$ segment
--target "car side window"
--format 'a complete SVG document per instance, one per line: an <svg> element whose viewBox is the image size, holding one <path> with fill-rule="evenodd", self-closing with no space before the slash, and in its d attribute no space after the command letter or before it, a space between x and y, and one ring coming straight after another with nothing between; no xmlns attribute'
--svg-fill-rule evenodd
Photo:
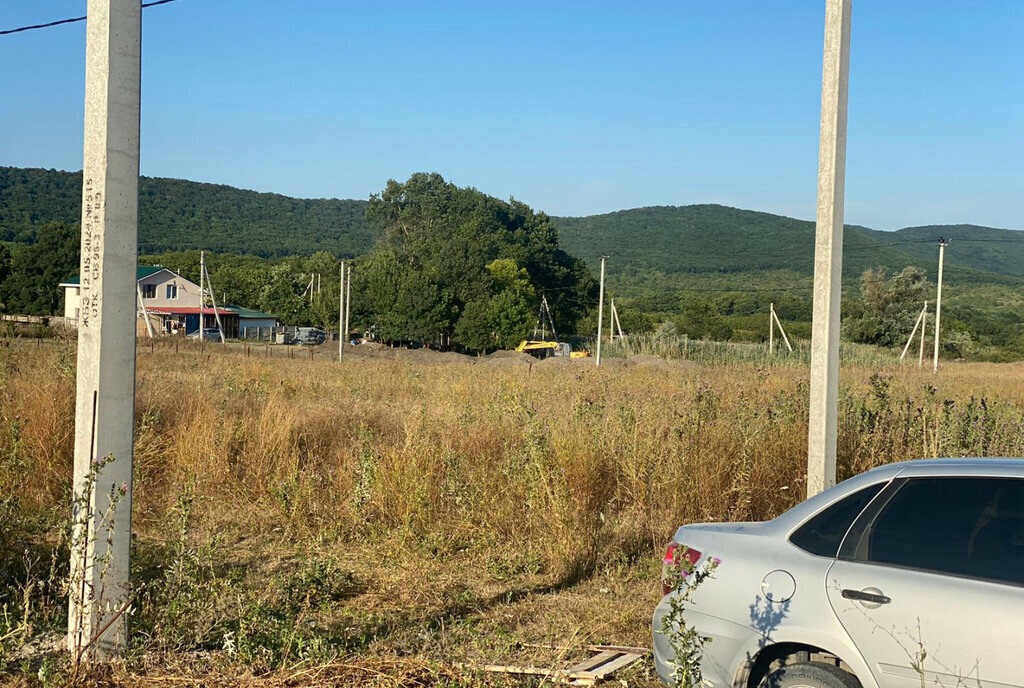
<svg viewBox="0 0 1024 688"><path fill-rule="evenodd" d="M863 488L827 507L800 526L790 537L791 542L805 551L819 556L836 557L843 538L857 517L884 486L884 482Z"/></svg>
<svg viewBox="0 0 1024 688"><path fill-rule="evenodd" d="M1024 585L1024 480L1005 478L938 477L910 479L898 490L864 531L856 551L859 560L981 579Z"/></svg>

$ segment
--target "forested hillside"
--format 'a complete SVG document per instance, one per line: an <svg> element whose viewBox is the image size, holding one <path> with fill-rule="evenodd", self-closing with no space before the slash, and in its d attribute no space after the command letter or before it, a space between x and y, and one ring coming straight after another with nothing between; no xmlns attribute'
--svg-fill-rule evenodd
<svg viewBox="0 0 1024 688"><path fill-rule="evenodd" d="M404 185L392 182L369 202L326 199L301 199L173 179L142 178L140 185L140 254L192 276L200 247L211 252L215 283L227 298L277 313L290 323L330 323L335 311L326 300L302 301L310 272L330 277L339 256L361 256L356 285L369 291L357 309L360 320L394 339L434 332L449 341L482 344L498 337L504 345L530 320L537 298L546 294L563 331L593 332L597 321L587 274L577 257L596 271L600 255L608 255L607 286L627 330L644 333L663 326L695 338L760 340L768 335L765 316L771 303L797 338L809 336L815 224L782 216L715 205L641 208L582 218L550 218L517 203L490 198L470 188L458 189L435 175L414 175ZM938 237L951 241L945 256L943 329L960 333L961 341L1024 354L1024 232L967 225L915 227L889 233L848 225L844 242L844 318L848 319L847 335L888 346L912 326L921 300L934 301ZM7 312L50 313L60 308L57 281L71 275L75 265L81 174L0 166L0 300Z"/></svg>
<svg viewBox="0 0 1024 688"><path fill-rule="evenodd" d="M609 255L608 271L657 284L672 275L671 283L687 284L687 276L732 281L731 275L754 275L756 280L788 281L812 274L814 223L772 214L715 205L644 207L588 217L553 217L562 248L595 266L600 255ZM272 257L328 252L338 256L367 254L375 238L365 218L367 200L300 199L184 180L142 177L140 183L140 252L149 253L195 249ZM952 241L945 258L951 282L1005 282L991 273L1024 277L1024 232L968 225L912 227L889 233L848 225L844 243L844 275L853 282L868 267L896 271L912 263L932 272L937 266L936 240L941 236ZM79 223L81 173L0 166L0 242L31 243L40 227L51 222Z"/></svg>
<svg viewBox="0 0 1024 688"><path fill-rule="evenodd" d="M327 199L298 199L270 193L259 193L226 186L173 179L142 177L140 181L139 247L141 252L149 253L200 248L217 252L243 253L269 257L308 255L321 250L337 255L360 255L370 250L373 240L365 220L366 201ZM32 243L39 228L51 222L80 223L81 174L51 170L0 167L0 241Z"/></svg>
<svg viewBox="0 0 1024 688"><path fill-rule="evenodd" d="M685 285L688 276L716 273L721 276L779 271L782 281L813 274L814 223L766 213L713 205L695 205L678 207L658 206L585 217L555 217L564 248L594 266L601 255L609 255L608 272L656 282L667 276L679 276L673 282ZM844 233L844 275L848 281L856 281L864 270L877 267L896 272L910 264L933 272L937 267L937 238L952 239L953 245L945 255L950 282L1012 282L984 272L1024 277L1024 232L964 225L916 227L888 233L856 226L847 226Z"/></svg>

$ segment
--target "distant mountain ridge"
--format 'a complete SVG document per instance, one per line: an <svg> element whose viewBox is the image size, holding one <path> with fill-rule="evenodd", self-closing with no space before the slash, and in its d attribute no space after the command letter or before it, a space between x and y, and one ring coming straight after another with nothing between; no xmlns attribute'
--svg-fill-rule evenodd
<svg viewBox="0 0 1024 688"><path fill-rule="evenodd" d="M772 214L717 205L692 205L688 206L657 206L584 217L556 217L563 248L595 265L601 255L609 255L608 270L614 274L653 270L665 274L738 273L752 271L782 270L797 275L813 275L814 223ZM951 241L945 259L952 278L1003 281L997 275L1024 277L1024 231L965 225L939 225L908 228L890 232L849 225L844 229L844 276L855 279L864 269L881 267L894 272L912 264L930 268L937 265L937 243L940 236Z"/></svg>
<svg viewBox="0 0 1024 688"><path fill-rule="evenodd" d="M773 271L805 279L813 273L814 223L762 212L706 204L685 206L653 206L584 217L553 217L563 249L595 266L600 255L609 255L609 274L654 274L686 276L714 275L732 281L744 273ZM365 219L366 200L303 199L184 180L142 177L140 181L140 253L197 249L271 257L327 251L336 255L359 255L367 252L376 240ZM936 242L940 236L952 241L945 257L950 281L1010 283L1024 276L1024 231L965 225L914 227L888 232L848 225L844 234L844 277L854 281L864 269L879 267L894 271L913 264L933 271L937 263ZM0 241L32 242L36 228L53 220L78 224L82 173L0 166Z"/></svg>
<svg viewBox="0 0 1024 688"><path fill-rule="evenodd" d="M228 186L164 178L141 177L139 188L139 248L142 253L197 249L272 257L300 254L308 255L320 250L339 255L359 255L369 250L375 240L364 218L367 201L328 199L298 199L276 194L244 190ZM80 222L81 172L0 167L0 241L32 242L37 227L57 220L75 225Z"/></svg>

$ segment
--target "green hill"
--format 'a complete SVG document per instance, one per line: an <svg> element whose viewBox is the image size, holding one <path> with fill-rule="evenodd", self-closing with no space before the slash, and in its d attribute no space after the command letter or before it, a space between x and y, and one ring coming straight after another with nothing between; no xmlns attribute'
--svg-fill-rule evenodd
<svg viewBox="0 0 1024 688"><path fill-rule="evenodd" d="M648 326L679 314L683 300L708 299L743 337L761 337L768 302L791 323L809 322L814 246L814 222L711 204L677 207L648 207L586 217L554 217L562 248L596 268L601 255L608 255L609 294L617 296L627 318L645 315ZM217 253L276 258L326 251L335 255L364 255L376 240L365 218L367 201L328 199L300 199L184 180L142 177L140 181L140 254L163 254L201 248ZM945 293L950 322L963 321L980 340L1024 352L1024 232L969 225L911 227L890 233L849 225L844 236L844 284L847 297L857 297L860 276L867 268L881 268L892 274L912 265L923 269L933 283L937 272L937 239L942 236L951 242L946 252ZM11 264L18 268L27 245L35 242L38 229L52 222L66 222L69 243L79 220L81 173L0 167L0 258L8 245ZM37 277L48 285L54 279Z"/></svg>
<svg viewBox="0 0 1024 688"><path fill-rule="evenodd" d="M814 223L772 214L714 205L695 205L678 207L661 206L620 211L596 216L555 218L564 248L595 266L601 254L609 256L608 273L636 278L642 275L653 281L667 279L683 286L697 278L732 282L729 276L741 273L772 274L782 281L813 275ZM937 240L941 235L954 241L945 256L950 282L972 282L1017 283L1012 277L1024 277L1024 232L971 226L940 226L909 228L891 233L847 225L844 234L844 280L855 281L865 269L880 267L893 272L914 264L933 273L937 268Z"/></svg>
<svg viewBox="0 0 1024 688"><path fill-rule="evenodd" d="M698 278L702 283L735 283L740 273L757 281L791 282L813 274L814 223L767 213L713 205L642 207L589 217L554 217L564 249L595 266L601 254L610 256L608 272L634 280L685 285ZM300 199L178 179L141 177L140 184L140 252L148 254L202 248L216 252L274 257L311 254L321 249L337 255L358 255L367 252L375 239L365 219L366 200ZM952 241L945 256L950 282L1017 283L1005 276L1024 277L1024 232L968 225L912 227L889 233L848 225L844 241L844 276L853 281L869 266L895 271L913 263L933 273L937 266L936 240L941 236ZM82 173L0 166L0 242L31 243L39 226L55 221L79 224Z"/></svg>
<svg viewBox="0 0 1024 688"><path fill-rule="evenodd" d="M312 253L323 249L337 255L356 255L364 253L372 246L373 238L365 220L366 201L327 199L297 199L275 194L249 191L226 186L173 179L141 177L140 182L140 252L148 253L201 248L217 252L243 253L269 257ZM31 243L39 226L56 220L76 225L80 222L81 172L0 167L0 241Z"/></svg>
<svg viewBox="0 0 1024 688"><path fill-rule="evenodd" d="M933 225L907 228L894 232L871 231L873 236L890 245L897 245L904 252L919 258L937 260L937 239L944 238L950 243L945 252L947 264L1009 275L1024 276L1024 231L1001 229L972 225Z"/></svg>

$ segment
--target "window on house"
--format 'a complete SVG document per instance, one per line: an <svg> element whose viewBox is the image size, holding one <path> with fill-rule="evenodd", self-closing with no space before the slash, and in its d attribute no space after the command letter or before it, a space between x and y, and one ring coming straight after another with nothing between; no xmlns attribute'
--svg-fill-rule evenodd
<svg viewBox="0 0 1024 688"><path fill-rule="evenodd" d="M142 284L142 294L143 298L148 299L156 298L156 285L152 284Z"/></svg>
<svg viewBox="0 0 1024 688"><path fill-rule="evenodd" d="M166 287L166 299L177 299L177 284L167 284Z"/></svg>

